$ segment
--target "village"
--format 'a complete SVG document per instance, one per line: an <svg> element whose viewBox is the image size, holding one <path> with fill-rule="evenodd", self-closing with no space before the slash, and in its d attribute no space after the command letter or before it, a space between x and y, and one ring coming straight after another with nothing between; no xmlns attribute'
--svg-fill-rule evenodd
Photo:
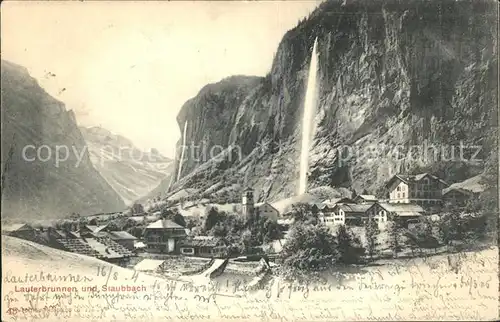
<svg viewBox="0 0 500 322"><path fill-rule="evenodd" d="M290 229L297 219L297 209L303 209L302 216L316 218L319 224L327 227L334 236L341 225L357 232L373 220L379 230L384 232L390 223L396 221L401 229L423 230L421 223L439 221L446 203L462 207L478 196L479 192L451 186L436 176L426 173L411 175L396 175L386 182L386 198L363 194L351 197L332 198L321 201L289 203L286 207L278 207L278 203L261 202L255 203L253 190L247 187L242 193L241 204L236 215L245 222L266 222L265 227L271 226L275 228L269 238L260 239L255 243L238 248L237 242L226 233L213 233L213 229L203 233L196 229L196 224L206 227L211 211L216 217L217 209L214 205L205 217L194 218L184 217L173 204L167 211L148 212L136 203L129 211L107 214L99 214L85 217L74 214L65 220L51 223L44 222L9 225L2 225L2 234L29 240L58 249L93 257L112 263L137 270L177 277L202 273L208 277L220 274L225 270L244 271L251 273L255 270L261 273L263 264L267 269L276 265L275 260L280 254ZM223 216L221 221L230 220ZM366 243L367 238L359 236Z"/></svg>

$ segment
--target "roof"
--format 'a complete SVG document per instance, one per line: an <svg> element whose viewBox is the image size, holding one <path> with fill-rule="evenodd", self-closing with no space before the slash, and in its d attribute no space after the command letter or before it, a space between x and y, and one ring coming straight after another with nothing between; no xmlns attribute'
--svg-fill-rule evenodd
<svg viewBox="0 0 500 322"><path fill-rule="evenodd" d="M143 248L147 247L145 243L140 241L136 241L134 244L134 248Z"/></svg>
<svg viewBox="0 0 500 322"><path fill-rule="evenodd" d="M8 225L2 224L1 229L2 231L7 232L12 232L21 230L25 230L32 229L28 224L14 224Z"/></svg>
<svg viewBox="0 0 500 322"><path fill-rule="evenodd" d="M146 219L145 218L144 216L132 216L127 218L128 220L132 220L136 222L142 222Z"/></svg>
<svg viewBox="0 0 500 322"><path fill-rule="evenodd" d="M462 188L456 187L450 187L442 190L444 196L452 192L458 192L463 194L469 196L473 195L475 193L473 191Z"/></svg>
<svg viewBox="0 0 500 322"><path fill-rule="evenodd" d="M312 203L312 206L314 206L318 208L320 210L322 210L330 206L330 205L323 203Z"/></svg>
<svg viewBox="0 0 500 322"><path fill-rule="evenodd" d="M356 199L359 198L361 198L368 201L377 201L378 199L373 195L358 195L357 194Z"/></svg>
<svg viewBox="0 0 500 322"><path fill-rule="evenodd" d="M66 232L62 230L54 230L58 235L62 237L66 237Z"/></svg>
<svg viewBox="0 0 500 322"><path fill-rule="evenodd" d="M86 225L85 227L93 232L95 232L97 230L98 226L92 225Z"/></svg>
<svg viewBox="0 0 500 322"><path fill-rule="evenodd" d="M81 237L79 232L73 231L69 231L67 235L68 236L73 236L75 238L79 238Z"/></svg>
<svg viewBox="0 0 500 322"><path fill-rule="evenodd" d="M93 231L96 233L101 231L107 227L109 223L105 225L97 226L97 228Z"/></svg>
<svg viewBox="0 0 500 322"><path fill-rule="evenodd" d="M433 179L439 181L445 185L448 186L448 184L443 180L438 177L428 173L421 173L419 174L397 174L392 177L387 183L386 186L388 185L396 178L406 183L411 182L417 182L428 176Z"/></svg>
<svg viewBox="0 0 500 322"><path fill-rule="evenodd" d="M197 236L193 238L186 239L179 241L179 245L182 246L203 247L214 247L222 241L223 243L223 239L212 236Z"/></svg>
<svg viewBox="0 0 500 322"><path fill-rule="evenodd" d="M134 236L125 231L111 231L106 233L109 235L107 236L114 240L134 240L138 239Z"/></svg>
<svg viewBox="0 0 500 322"><path fill-rule="evenodd" d="M426 212L425 211L422 207L416 204L394 203L377 203L388 212L394 212L396 213L400 216L419 216Z"/></svg>
<svg viewBox="0 0 500 322"><path fill-rule="evenodd" d="M104 244L93 238L86 238L85 240L87 245L89 246L101 256L105 258L122 258L125 257L121 254L117 252L111 247Z"/></svg>
<svg viewBox="0 0 500 322"><path fill-rule="evenodd" d="M255 207L259 208L257 207L261 207L265 205L266 205L270 207L276 211L277 212L279 211L269 203L267 202L259 202L261 203L257 203L256 202Z"/></svg>
<svg viewBox="0 0 500 322"><path fill-rule="evenodd" d="M172 221L167 219L160 219L150 224L145 228L150 229L165 229L163 228L170 229L183 229L185 228Z"/></svg>
<svg viewBox="0 0 500 322"><path fill-rule="evenodd" d="M323 202L325 204L328 206L334 206L339 203L354 203L354 201L352 199L343 197L345 198L335 198L329 199Z"/></svg>
<svg viewBox="0 0 500 322"><path fill-rule="evenodd" d="M348 213L363 213L367 211L371 206L372 205L360 204L338 204L340 205L336 205L345 212Z"/></svg>
<svg viewBox="0 0 500 322"><path fill-rule="evenodd" d="M139 271L154 271L160 267L165 261L165 260L145 259L138 263L134 266L134 270Z"/></svg>

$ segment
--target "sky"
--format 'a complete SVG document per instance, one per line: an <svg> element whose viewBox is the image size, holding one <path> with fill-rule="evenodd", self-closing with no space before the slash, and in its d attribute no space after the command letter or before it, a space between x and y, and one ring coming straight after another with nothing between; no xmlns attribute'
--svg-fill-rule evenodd
<svg viewBox="0 0 500 322"><path fill-rule="evenodd" d="M66 108L74 110L79 126L99 126L128 138L138 147L145 150L156 147L164 156L175 157L175 145L181 134L176 118L177 114L184 102L195 96L204 85L216 82L230 75L252 75L263 76L268 72L282 36L318 5L318 1L295 1L207 2L41 2L6 2L2 4L1 23L2 59L24 66L48 93L66 104Z"/></svg>

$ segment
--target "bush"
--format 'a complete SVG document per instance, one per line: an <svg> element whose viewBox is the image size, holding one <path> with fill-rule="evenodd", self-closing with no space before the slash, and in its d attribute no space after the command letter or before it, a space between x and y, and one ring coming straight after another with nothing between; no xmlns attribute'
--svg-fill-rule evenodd
<svg viewBox="0 0 500 322"><path fill-rule="evenodd" d="M309 204L305 203L297 203L292 206L291 212L290 212L292 217L294 218L294 222L298 224L311 224L315 225L315 224L319 223L317 210L314 208Z"/></svg>
<svg viewBox="0 0 500 322"><path fill-rule="evenodd" d="M279 258L284 267L295 270L316 271L323 270L332 267L339 259L339 254L335 237L331 235L330 231L326 226L318 225L296 225L290 230L290 235L284 245Z"/></svg>

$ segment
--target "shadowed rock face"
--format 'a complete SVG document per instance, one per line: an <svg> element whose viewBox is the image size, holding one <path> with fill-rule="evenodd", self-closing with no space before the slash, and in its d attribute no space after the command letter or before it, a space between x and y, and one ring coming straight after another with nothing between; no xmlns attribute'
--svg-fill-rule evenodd
<svg viewBox="0 0 500 322"><path fill-rule="evenodd" d="M351 187L376 193L389 176L399 171L431 171L441 175L449 182L459 181L482 172L483 161L470 161L477 148L463 149L464 158L459 156L460 142L467 146L482 146L481 152L474 159L489 159L493 141L489 139L497 125L496 109L497 93L497 36L494 4L490 1L461 1L443 0L429 2L404 0L397 1L331 1L321 4L312 14L284 36L278 48L271 71L265 78L253 79L235 77L205 87L198 96L185 103L178 117L180 129L186 120L193 125L187 133L187 140L200 144L208 136L207 149L216 144L227 146L233 144L241 148L243 159L227 157L205 163L188 159L183 168L183 178L171 188L197 188L200 193L219 191L224 187L238 192L243 182L254 187L260 199L277 199L291 195L296 191L301 120L308 66L314 39L318 37L320 91L319 106L315 120L317 129L310 153L309 188L320 186Z"/></svg>
<svg viewBox="0 0 500 322"><path fill-rule="evenodd" d="M25 68L2 60L1 67L2 95L1 113L2 117L2 175L10 147L14 151L5 176L5 185L2 192L2 217L13 219L55 218L68 215L74 212L82 214L123 210L126 206L120 197L93 167L81 133L77 126L73 112L65 109L64 104L49 96L28 73ZM59 149L60 160L56 161L56 149ZM37 149L40 153L37 157Z"/></svg>

